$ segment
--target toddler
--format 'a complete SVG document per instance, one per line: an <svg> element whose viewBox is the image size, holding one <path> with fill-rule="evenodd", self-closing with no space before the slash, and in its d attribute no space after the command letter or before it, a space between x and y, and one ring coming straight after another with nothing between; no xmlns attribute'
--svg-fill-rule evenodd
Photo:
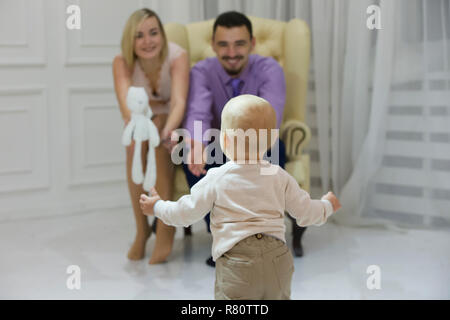
<svg viewBox="0 0 450 320"><path fill-rule="evenodd" d="M151 196L141 195L140 205L145 215L154 215L166 224L176 226L188 226L202 219L207 213L211 211L211 232L213 237L212 256L216 264L215 299L290 299L291 281L294 269L292 256L286 244L284 214L286 210L294 218L299 226L322 225L332 213L338 210L341 206L338 200L332 192L328 192L321 200L312 200L307 192L301 189L295 179L280 167L263 160L263 155L276 139L273 133L276 126L276 114L272 106L264 99L251 95L240 95L230 100L225 106L222 113L220 144L229 161L219 167L208 170L206 176L193 186L190 195L185 195L175 202L161 200L155 189L151 189Z"/></svg>

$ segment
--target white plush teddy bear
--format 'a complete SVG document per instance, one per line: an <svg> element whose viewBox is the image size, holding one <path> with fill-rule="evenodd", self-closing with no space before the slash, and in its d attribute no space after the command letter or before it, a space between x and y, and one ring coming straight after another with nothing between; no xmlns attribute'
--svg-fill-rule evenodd
<svg viewBox="0 0 450 320"><path fill-rule="evenodd" d="M148 191L156 184L156 172L155 149L160 143L160 139L157 127L151 120L152 112L148 102L148 96L143 87L130 87L128 91L126 100L128 108L132 111L131 118L123 133L122 140L122 144L126 146L130 145L132 137L135 141L135 147L132 166L132 181L137 184L143 183L144 190ZM149 140L149 145L145 178L144 177L141 158L141 145L144 140Z"/></svg>

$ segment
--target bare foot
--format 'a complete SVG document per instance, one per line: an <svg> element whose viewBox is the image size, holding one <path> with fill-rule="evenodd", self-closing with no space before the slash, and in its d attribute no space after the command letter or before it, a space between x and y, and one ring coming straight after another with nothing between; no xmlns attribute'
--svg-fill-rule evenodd
<svg viewBox="0 0 450 320"><path fill-rule="evenodd" d="M143 259L145 255L145 251L146 243L151 234L151 230L150 230L143 236L136 236L135 240L128 253L128 259L133 260L139 260Z"/></svg>

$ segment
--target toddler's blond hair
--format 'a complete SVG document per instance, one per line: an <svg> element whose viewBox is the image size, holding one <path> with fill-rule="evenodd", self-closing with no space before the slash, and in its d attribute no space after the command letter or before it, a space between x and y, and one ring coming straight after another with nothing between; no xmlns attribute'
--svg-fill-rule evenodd
<svg viewBox="0 0 450 320"><path fill-rule="evenodd" d="M271 148L277 137L276 130L276 114L274 109L267 100L250 94L246 94L235 97L229 100L222 111L221 120L221 139L220 143L223 151L228 158L235 161L242 161L246 162L251 161L261 160L265 152Z"/></svg>

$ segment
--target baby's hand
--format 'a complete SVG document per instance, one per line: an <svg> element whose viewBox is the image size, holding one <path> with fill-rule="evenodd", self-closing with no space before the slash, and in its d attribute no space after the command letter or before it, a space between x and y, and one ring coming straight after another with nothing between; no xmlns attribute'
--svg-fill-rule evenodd
<svg viewBox="0 0 450 320"><path fill-rule="evenodd" d="M339 201L336 196L335 196L333 192L328 192L327 194L322 197L322 199L327 200L331 202L333 208L333 212L335 212L339 210L342 207Z"/></svg>
<svg viewBox="0 0 450 320"><path fill-rule="evenodd" d="M151 196L149 197L144 194L141 194L140 199L140 207L144 215L154 215L154 206L157 201L160 200L160 197L156 191L153 187L150 191Z"/></svg>

